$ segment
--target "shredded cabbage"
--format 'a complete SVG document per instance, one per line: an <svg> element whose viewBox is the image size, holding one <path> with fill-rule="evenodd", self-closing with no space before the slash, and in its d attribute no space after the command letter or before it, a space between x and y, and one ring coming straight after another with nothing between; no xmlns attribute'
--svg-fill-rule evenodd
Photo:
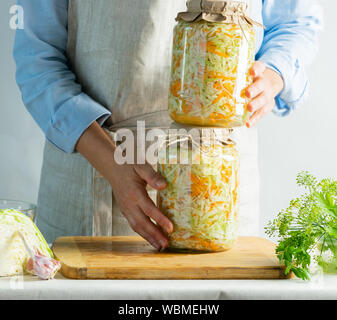
<svg viewBox="0 0 337 320"><path fill-rule="evenodd" d="M52 258L53 254L41 233L31 219L30 219L22 213L11 209L7 210L0 210L0 277L11 276L27 273L27 263L30 257L27 251L24 243L19 235L19 231L26 240L28 245L35 250L39 250L44 256Z"/></svg>
<svg viewBox="0 0 337 320"><path fill-rule="evenodd" d="M207 126L231 127L244 125L250 115L247 110L248 100L245 94L245 89L253 82L249 71L254 62L255 50L255 37L253 28L249 26L239 26L235 24L207 22L203 21L192 23L180 21L175 28L174 39L169 104L170 117L178 123Z"/></svg>
<svg viewBox="0 0 337 320"><path fill-rule="evenodd" d="M177 153L169 154L167 165L163 160L163 154L159 154L158 170L167 181L167 187L158 193L158 203L160 210L174 223L174 232L169 235L169 247L179 249L186 249L206 251L220 251L229 249L234 245L237 238L238 221L237 217L238 209L238 171L239 165L238 154L233 144L225 145L219 143L214 145L202 145L201 150L197 150L193 148L179 148ZM180 159L190 159L190 164L181 164ZM194 164L196 159L200 160L199 164Z"/></svg>

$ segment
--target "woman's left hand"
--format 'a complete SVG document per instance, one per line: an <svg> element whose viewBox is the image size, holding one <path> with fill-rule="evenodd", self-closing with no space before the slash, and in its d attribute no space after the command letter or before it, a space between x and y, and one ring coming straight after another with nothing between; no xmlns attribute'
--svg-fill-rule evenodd
<svg viewBox="0 0 337 320"><path fill-rule="evenodd" d="M253 66L251 70L251 74L253 77L253 84L247 88L246 93L247 98L251 99L248 105L248 111L252 113L252 115L246 124L248 128L254 127L261 118L270 112L274 108L275 104L275 97L282 91L284 87L284 83L282 77L277 73L271 69L267 68L264 62L256 61Z"/></svg>

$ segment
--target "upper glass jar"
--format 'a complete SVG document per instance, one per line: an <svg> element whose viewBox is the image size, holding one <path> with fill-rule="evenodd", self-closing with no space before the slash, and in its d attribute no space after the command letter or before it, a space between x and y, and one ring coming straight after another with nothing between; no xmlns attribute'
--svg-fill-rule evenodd
<svg viewBox="0 0 337 320"><path fill-rule="evenodd" d="M169 112L172 119L179 123L202 126L235 127L244 125L250 116L247 107L249 101L245 94L245 90L252 82L250 70L254 62L255 54L255 35L252 20L245 15L247 7L246 3L231 1L209 1L191 0L187 2L188 11L179 14L177 18L178 22L174 30L174 37L169 102Z"/></svg>
<svg viewBox="0 0 337 320"><path fill-rule="evenodd" d="M158 172L167 180L167 188L158 192L158 207L172 222L174 226L174 232L168 235L170 248L182 250L215 252L227 250L233 247L237 239L238 221L238 182L239 159L235 144L229 137L229 129L194 128L187 133L179 132L170 132L167 136L158 152Z"/></svg>

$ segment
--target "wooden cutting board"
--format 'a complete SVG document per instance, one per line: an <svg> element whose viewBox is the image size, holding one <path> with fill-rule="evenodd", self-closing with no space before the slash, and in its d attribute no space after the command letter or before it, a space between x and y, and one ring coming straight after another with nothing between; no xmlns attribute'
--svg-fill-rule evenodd
<svg viewBox="0 0 337 320"><path fill-rule="evenodd" d="M62 264L61 272L66 277L76 279L279 279L290 278L284 275L284 267L280 266L274 251L276 246L271 242L265 239L254 237L243 237L239 239L235 247L229 251L217 253L183 253L165 252L159 253L146 242L138 237L63 237L57 239L53 246L53 251L56 257Z"/></svg>

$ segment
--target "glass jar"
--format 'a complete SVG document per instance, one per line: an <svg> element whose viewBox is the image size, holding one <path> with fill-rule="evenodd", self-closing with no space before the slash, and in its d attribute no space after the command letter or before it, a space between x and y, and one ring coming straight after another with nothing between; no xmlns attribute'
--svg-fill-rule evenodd
<svg viewBox="0 0 337 320"><path fill-rule="evenodd" d="M182 16L178 16L178 23L174 30L174 37L169 102L169 112L172 119L178 123L204 126L233 127L244 126L250 115L247 109L248 101L245 91L252 82L250 70L254 62L255 54L255 35L253 25L248 23L246 19L236 21L231 13L234 9L228 7L228 15L222 16L223 21L206 21L214 19L214 15L199 16L196 20L186 19ZM244 13L244 8L240 9ZM218 18L214 20L222 20Z"/></svg>
<svg viewBox="0 0 337 320"><path fill-rule="evenodd" d="M18 211L22 213L28 217L35 223L36 206L33 204L21 201L13 200L8 200L0 199L0 210L8 210L12 209Z"/></svg>
<svg viewBox="0 0 337 320"><path fill-rule="evenodd" d="M238 222L238 181L239 159L235 144L228 137L228 129L192 129L202 133L200 137L189 134L171 134L163 144L158 153L158 171L167 181L167 187L158 193L158 207L172 222L174 226L174 232L168 235L169 239L169 248L205 251L212 252L228 250L233 247L237 238Z"/></svg>

